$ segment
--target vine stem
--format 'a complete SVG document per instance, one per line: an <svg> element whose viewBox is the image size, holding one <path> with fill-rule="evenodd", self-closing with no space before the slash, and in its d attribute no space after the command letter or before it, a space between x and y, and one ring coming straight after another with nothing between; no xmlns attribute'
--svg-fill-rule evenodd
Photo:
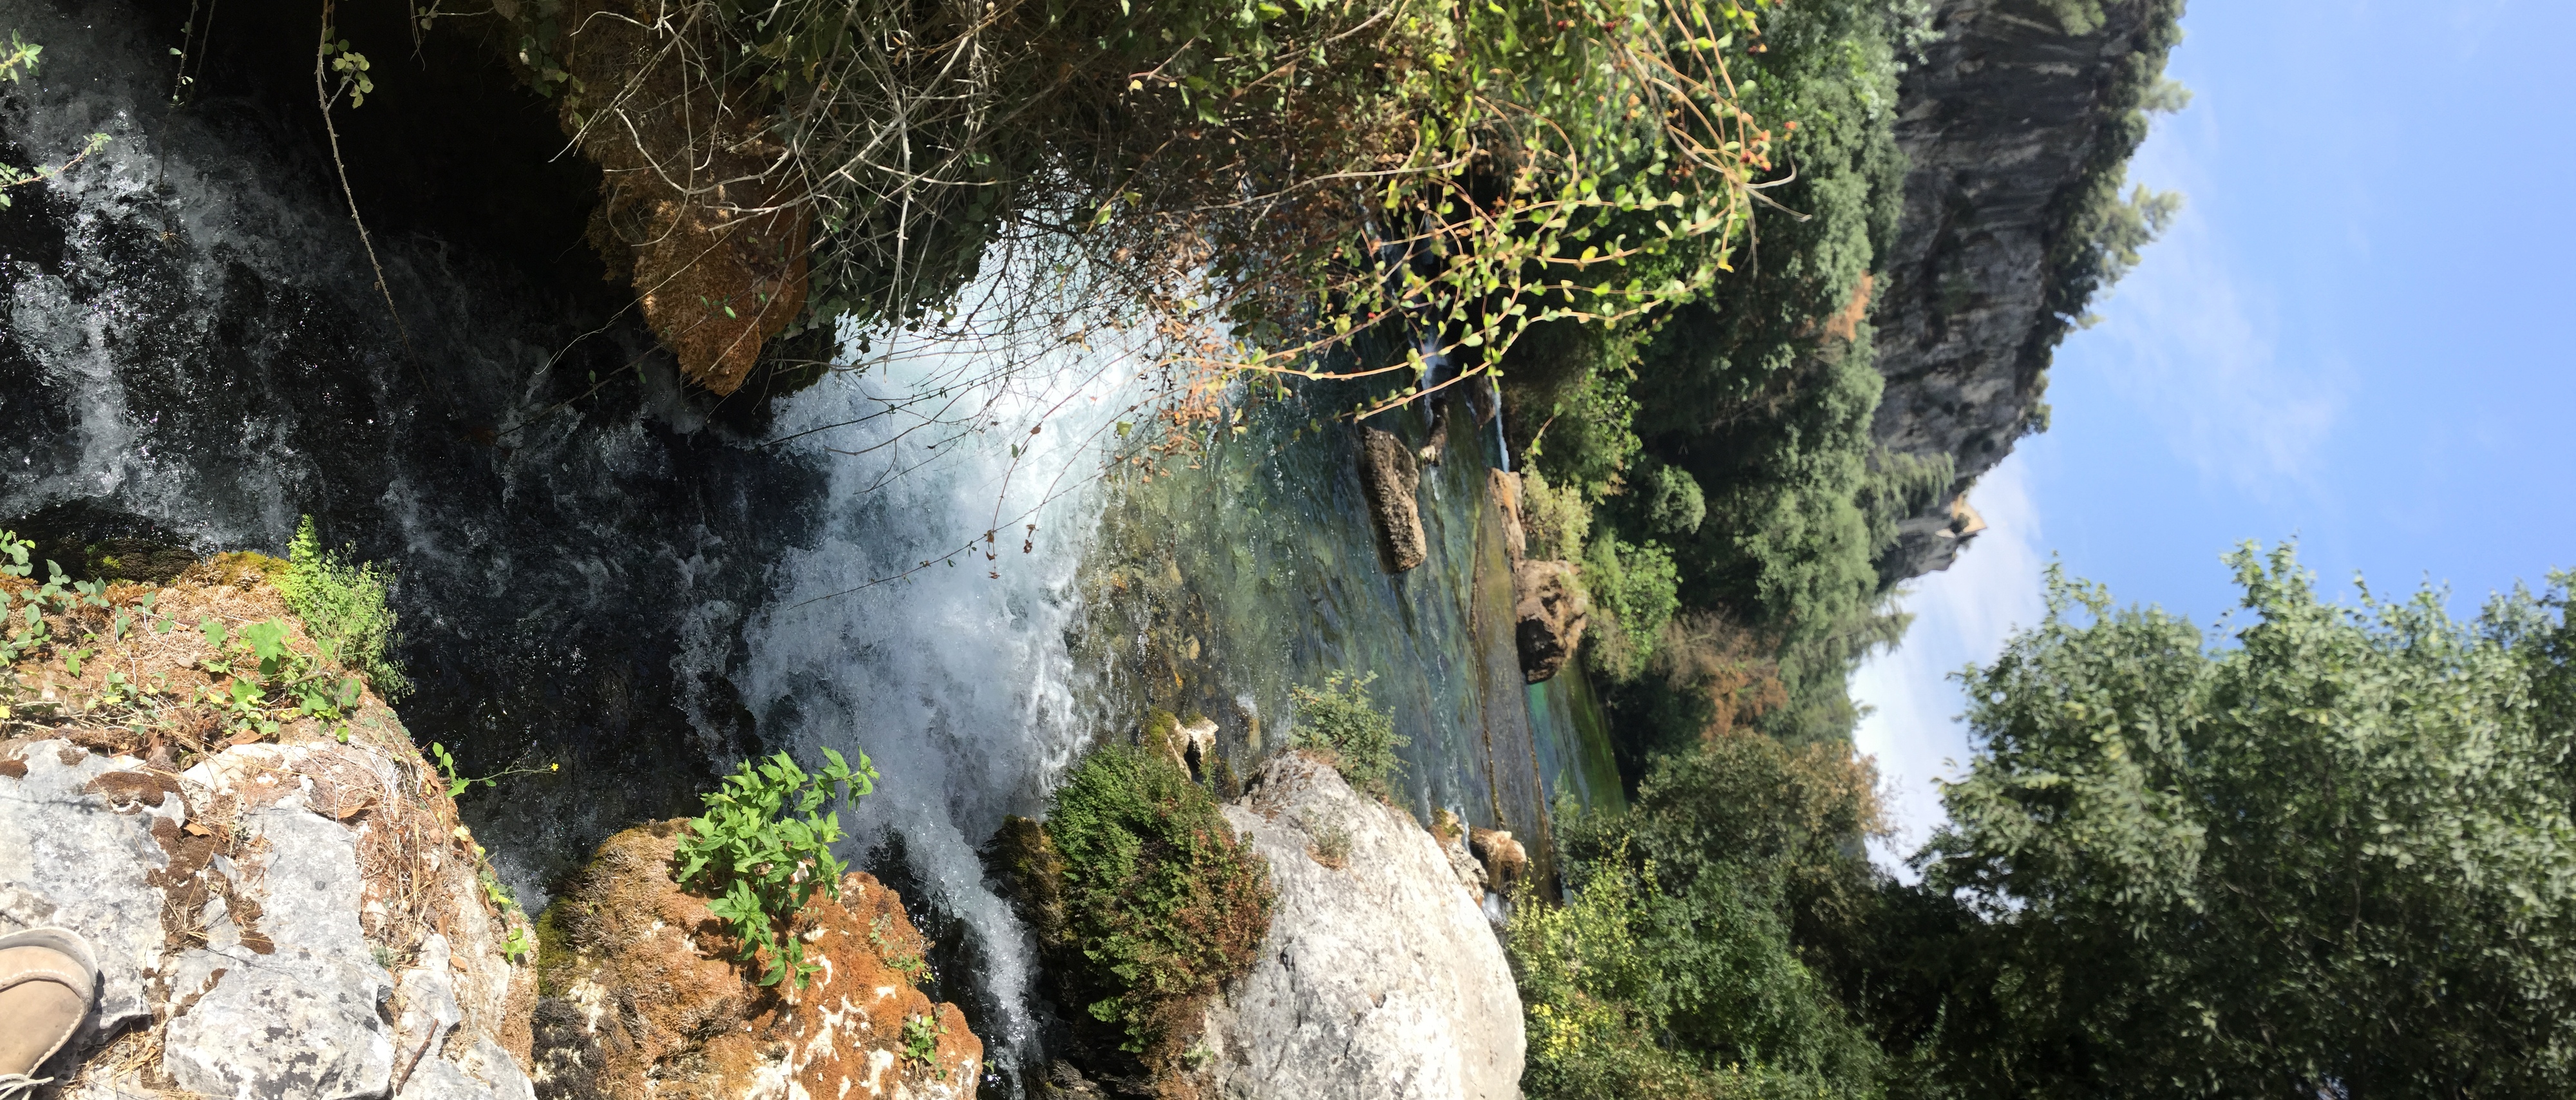
<svg viewBox="0 0 2576 1100"><path fill-rule="evenodd" d="M388 308L406 357L416 376L421 374L417 355L409 338L407 326L392 296L380 262L372 245L371 235L364 224L342 156L331 108L337 96L328 87L326 76L335 0L324 0L321 11L320 30L316 54L315 87L333 162L361 242L375 276L375 285ZM424 390L433 393L424 377L420 377Z"/></svg>

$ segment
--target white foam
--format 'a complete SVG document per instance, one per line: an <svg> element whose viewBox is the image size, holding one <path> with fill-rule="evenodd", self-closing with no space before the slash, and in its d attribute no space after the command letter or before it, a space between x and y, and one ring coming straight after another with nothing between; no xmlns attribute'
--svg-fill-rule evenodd
<svg viewBox="0 0 2576 1100"><path fill-rule="evenodd" d="M1078 714L1066 632L1077 610L1073 580L1097 513L1096 479L1119 419L1135 420L1142 384L1132 346L1114 341L1071 342L1021 325L1005 338L932 341L913 336L879 344L866 369L835 374L781 408L778 434L827 463L830 475L822 540L778 562L773 601L745 626L749 658L735 679L767 742L809 751L817 745L867 752L882 775L875 793L843 816L857 851L900 832L913 873L979 944L980 972L971 976L1004 1014L983 1039L1005 1065L1035 1053L1036 1027L1025 1007L1035 967L1034 944L1003 900L988 890L975 849L1010 813L1035 814L1093 729ZM1010 290L988 283L978 288L985 301L1011 301Z"/></svg>

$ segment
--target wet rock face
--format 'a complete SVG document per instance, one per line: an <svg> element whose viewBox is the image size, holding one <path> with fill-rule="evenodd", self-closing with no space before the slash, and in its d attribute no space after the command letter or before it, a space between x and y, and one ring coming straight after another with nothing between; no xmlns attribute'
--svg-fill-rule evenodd
<svg viewBox="0 0 2576 1100"><path fill-rule="evenodd" d="M1560 671L1578 647L1587 624L1589 604L1572 564L1559 561L1523 560L1512 566L1517 648L1527 683L1538 683L1551 678Z"/></svg>
<svg viewBox="0 0 2576 1100"><path fill-rule="evenodd" d="M1394 434L1375 428L1363 427L1359 458L1363 482L1369 501L1371 518L1390 569L1400 573L1420 566L1427 556L1427 542L1419 511L1419 468L1415 454Z"/></svg>
<svg viewBox="0 0 2576 1100"><path fill-rule="evenodd" d="M1405 813L1353 791L1331 767L1293 750L1266 763L1251 793L1223 811L1268 863L1278 898L1273 924L1252 972L1227 988L1207 1013L1203 1043L1214 1094L1241 1100L1331 1097L1508 1100L1517 1097L1525 1043L1520 1002L1503 952L1479 908L1480 891L1465 884L1438 841Z"/></svg>
<svg viewBox="0 0 2576 1100"><path fill-rule="evenodd" d="M1899 544L1881 562L1881 574L1893 581L1948 567L1964 543L1955 526L1951 501L1975 478L1996 466L2034 425L2053 351L2070 323L2049 309L2054 275L2050 258L2087 165L2106 154L2124 156L2136 137L2102 103L2166 0L2103 0L2100 26L2071 35L2048 6L2035 0L1944 0L1936 5L1935 28L1942 35L1904 76L1895 136L1910 160L1899 233L1883 266L1887 281L1872 316L1877 364L1887 382L1873 428L1879 443L1899 452L1953 457L1957 486L1902 525Z"/></svg>
<svg viewBox="0 0 2576 1100"><path fill-rule="evenodd" d="M910 922L896 893L864 873L846 876L837 901L818 895L798 917L792 932L807 940L807 958L823 966L805 989L756 986L705 900L671 882L671 858L685 820L674 819L612 836L567 894L547 914L546 988L536 1012L537 1096L549 1098L736 1098L839 1097L848 1100L972 1100L983 1072L983 1046L955 1005L932 1002L916 985L929 944Z"/></svg>
<svg viewBox="0 0 2576 1100"><path fill-rule="evenodd" d="M189 5L113 0L72 5L0 0L0 23L43 45L43 68L0 96L0 152L19 165L47 162L95 130L112 142L57 182L17 189L0 219L0 470L0 524L37 540L69 567L147 578L157 568L128 547L282 551L302 513L314 516L323 541L392 567L412 696L405 718L476 774L502 770L540 744L572 773L603 777L567 798L468 799L467 812L501 855L503 876L532 902L615 829L679 812L713 779L708 759L749 748L750 727L729 686L741 621L768 595L768 566L808 536L821 477L805 460L746 447L764 403L760 379L724 403L688 386L581 237L598 175L561 149L551 107L444 32L429 37L421 62L388 63L411 48L401 5L341 5L344 34L375 51L377 92L338 118L349 175L404 325L397 331L350 218L312 103L312 11L250 4L214 18L192 104L169 110L175 32Z"/></svg>
<svg viewBox="0 0 2576 1100"><path fill-rule="evenodd" d="M64 1097L104 1099L173 1088L215 1096L515 1100L533 1096L522 1062L532 978L500 957L508 920L484 907L466 854L447 844L455 817L441 787L422 788L416 758L360 738L355 744L236 745L174 776L128 756L99 755L62 739L0 742L0 933L44 925L66 927L90 940L101 962L101 1000L88 1023L42 1072L65 1080ZM396 835L437 838L402 850L402 879L387 877L385 843Z"/></svg>

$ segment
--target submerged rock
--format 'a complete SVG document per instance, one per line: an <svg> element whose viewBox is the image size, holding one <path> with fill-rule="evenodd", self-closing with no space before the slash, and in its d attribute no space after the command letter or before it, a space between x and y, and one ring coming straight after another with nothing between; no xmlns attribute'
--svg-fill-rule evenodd
<svg viewBox="0 0 2576 1100"><path fill-rule="evenodd" d="M1556 675L1579 646L1588 621L1589 601L1576 575L1575 567L1566 562L1525 560L1513 565L1514 611L1516 622L1516 641L1526 681L1537 684Z"/></svg>
<svg viewBox="0 0 2576 1100"><path fill-rule="evenodd" d="M1362 427L1359 461L1374 524L1391 568L1398 573L1420 566L1427 556L1427 541L1418 511L1419 471L1416 457L1395 435L1379 429Z"/></svg>
<svg viewBox="0 0 2576 1100"><path fill-rule="evenodd" d="M1475 898L1433 836L1403 812L1352 790L1339 774L1312 755L1291 751L1265 764L1249 795L1223 811L1268 863L1277 895L1276 914L1252 972L1229 986L1208 1011L1201 1049L1214 1094L1240 1100L1308 1097L1508 1100L1517 1096L1524 1051L1522 1011L1508 963Z"/></svg>
<svg viewBox="0 0 2576 1100"><path fill-rule="evenodd" d="M966 1100L976 1095L984 1049L954 1004L935 1004L917 986L927 943L906 916L896 893L864 873L845 875L837 902L818 894L799 915L791 931L807 941L807 959L822 966L805 989L758 986L705 900L672 882L671 859L685 820L675 819L618 833L546 915L545 993L536 1011L537 1095L550 1098L742 1098L831 1097L846 1100Z"/></svg>

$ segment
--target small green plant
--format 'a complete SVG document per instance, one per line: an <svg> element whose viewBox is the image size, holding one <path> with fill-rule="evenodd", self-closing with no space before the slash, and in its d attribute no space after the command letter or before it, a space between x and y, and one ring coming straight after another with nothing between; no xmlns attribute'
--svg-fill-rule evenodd
<svg viewBox="0 0 2576 1100"><path fill-rule="evenodd" d="M356 677L336 674L318 660L287 646L288 626L280 620L264 620L234 630L217 617L205 616L199 622L199 631L216 654L200 661L201 666L214 675L230 677L223 689L205 688L200 700L231 716L230 727L234 733L255 732L263 736L277 733L285 719L305 716L326 724L337 722L360 703L365 685ZM345 726L339 732L345 742Z"/></svg>
<svg viewBox="0 0 2576 1100"><path fill-rule="evenodd" d="M929 968L926 959L918 953L902 949L900 945L890 943L887 934L891 928L891 915L881 914L872 921L868 936L871 946L876 949L886 965L918 984L926 974Z"/></svg>
<svg viewBox="0 0 2576 1100"><path fill-rule="evenodd" d="M925 1013L908 1017L903 1026L904 1060L928 1066L935 1064L938 1039L946 1034L946 1030L932 1015Z"/></svg>
<svg viewBox="0 0 2576 1100"><path fill-rule="evenodd" d="M42 586L22 594L0 589L0 618L9 628L7 637L0 641L0 665L11 663L51 642L50 629L44 617L46 608L68 609L71 600L62 593L65 577L58 565L48 560L50 579ZM32 574L31 543L18 539L13 531L0 531L0 552L8 559L0 564L0 573L24 580Z"/></svg>
<svg viewBox="0 0 2576 1100"><path fill-rule="evenodd" d="M1315 833L1314 855L1319 863L1338 869L1346 865L1352 848L1352 835L1346 824L1337 818L1318 827Z"/></svg>
<svg viewBox="0 0 2576 1100"><path fill-rule="evenodd" d="M804 962L804 942L785 930L816 890L836 899L846 865L832 854L831 846L842 838L836 814L822 809L839 795L853 800L871 793L878 774L863 752L855 769L836 750L823 748L828 764L809 775L784 752L757 764L746 762L716 791L704 796L707 813L690 821L676 848L676 882L712 894L709 908L742 944L741 958L750 962L768 956L759 984L771 986L788 979L801 990L820 965Z"/></svg>
<svg viewBox="0 0 2576 1100"><path fill-rule="evenodd" d="M532 952L532 946L525 925L513 924L507 936L500 946L500 950L507 961L513 965L521 964Z"/></svg>
<svg viewBox="0 0 2576 1100"><path fill-rule="evenodd" d="M1354 786L1385 798L1391 795L1393 775L1401 764L1394 751L1410 742L1395 731L1391 712L1376 709L1366 690L1377 675L1355 676L1343 671L1328 673L1321 688L1291 687L1291 694L1296 706L1295 746L1328 755L1336 767Z"/></svg>
<svg viewBox="0 0 2576 1100"><path fill-rule="evenodd" d="M303 620L307 633L325 656L358 673L389 703L408 694L412 686L390 653L401 640L396 615L387 604L393 577L374 564L354 562L349 550L331 551L321 547L312 518L305 516L289 546L288 567L274 581L289 606Z"/></svg>
<svg viewBox="0 0 2576 1100"><path fill-rule="evenodd" d="M560 763L550 763L545 769L527 768L513 768L481 777L470 777L461 775L450 752L444 748L443 743L433 742L430 754L441 778L448 784L448 796L453 799L477 784L490 788L497 785L498 779L517 775L554 773L560 771Z"/></svg>

